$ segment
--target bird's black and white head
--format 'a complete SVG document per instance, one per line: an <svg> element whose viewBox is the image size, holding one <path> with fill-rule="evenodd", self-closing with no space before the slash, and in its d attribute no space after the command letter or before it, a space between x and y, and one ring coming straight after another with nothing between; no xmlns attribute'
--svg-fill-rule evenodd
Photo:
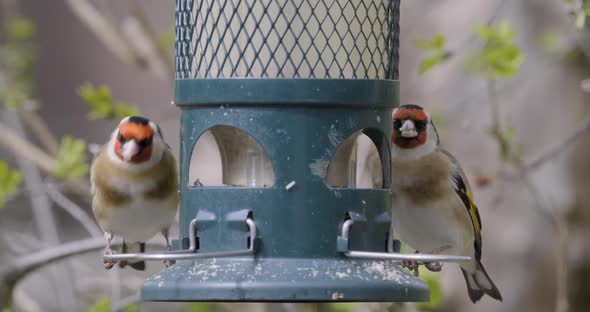
<svg viewBox="0 0 590 312"><path fill-rule="evenodd" d="M393 131L391 139L392 143L392 157L409 158L418 158L429 154L435 151L439 143L439 139L437 131L433 124L429 114L420 106L412 104L406 104L400 106L394 110L392 114L393 122Z"/></svg>

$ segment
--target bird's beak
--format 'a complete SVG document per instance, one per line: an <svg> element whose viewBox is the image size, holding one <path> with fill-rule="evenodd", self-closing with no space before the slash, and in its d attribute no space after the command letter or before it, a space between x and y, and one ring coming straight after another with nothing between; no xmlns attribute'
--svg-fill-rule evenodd
<svg viewBox="0 0 590 312"><path fill-rule="evenodd" d="M133 138L125 143L124 144L121 148L121 156L122 154L124 160L126 161L130 161L134 156L136 156L140 149L139 145L138 145Z"/></svg>
<svg viewBox="0 0 590 312"><path fill-rule="evenodd" d="M414 122L411 120L405 120L403 124L399 129L400 132L402 137L407 138L413 138L417 136L418 135L418 131L416 129Z"/></svg>

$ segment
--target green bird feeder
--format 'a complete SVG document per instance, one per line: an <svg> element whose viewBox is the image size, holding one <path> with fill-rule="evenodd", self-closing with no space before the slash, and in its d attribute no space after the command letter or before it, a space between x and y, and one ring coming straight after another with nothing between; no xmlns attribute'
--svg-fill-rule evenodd
<svg viewBox="0 0 590 312"><path fill-rule="evenodd" d="M390 232L390 139L392 131L391 111L399 102L398 61L399 31L399 0L256 0L176 0L176 64L175 103L181 110L180 181L180 234L173 251L159 254L120 254L104 257L111 260L134 259L153 260L176 259L176 264L147 279L142 290L142 299L148 301L277 301L302 302L329 301L428 301L430 294L425 283L399 267L400 260L459 261L462 257L400 254ZM203 156L195 165L195 155L202 152L198 140L207 135L218 145L222 181L215 186L193 180L201 174L190 166L208 167L214 161ZM360 154L360 138L370 142L379 159ZM370 176L369 183L360 182L359 176Z"/></svg>

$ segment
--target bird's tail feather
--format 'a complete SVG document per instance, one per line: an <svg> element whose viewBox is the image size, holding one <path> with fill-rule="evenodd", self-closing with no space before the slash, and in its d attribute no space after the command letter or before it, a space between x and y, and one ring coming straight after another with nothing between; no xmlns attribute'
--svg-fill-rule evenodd
<svg viewBox="0 0 590 312"><path fill-rule="evenodd" d="M479 260L475 260L476 264L476 271L472 273L467 272L465 269L461 268L463 274L465 279L469 296L473 304L483 297L484 294L487 294L491 297L497 300L502 301L502 296L501 294L487 273Z"/></svg>
<svg viewBox="0 0 590 312"><path fill-rule="evenodd" d="M145 252L145 243L142 243L128 244L124 241L123 240L122 249L122 253L134 253L138 252L141 253ZM119 262L119 267L122 268L126 267L128 265L132 268L139 271L145 271L146 265L145 261L130 261L124 260Z"/></svg>

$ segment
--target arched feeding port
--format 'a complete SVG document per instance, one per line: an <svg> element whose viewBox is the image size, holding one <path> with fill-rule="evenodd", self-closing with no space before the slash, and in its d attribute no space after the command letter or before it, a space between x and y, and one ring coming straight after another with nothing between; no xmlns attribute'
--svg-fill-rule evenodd
<svg viewBox="0 0 590 312"><path fill-rule="evenodd" d="M191 154L189 164L189 175L188 184L194 186L216 186L239 187L271 187L274 183L274 173L272 164L263 148L247 133L237 128L229 126L214 126L202 134L197 141Z"/></svg>
<svg viewBox="0 0 590 312"><path fill-rule="evenodd" d="M330 1L276 0L245 1L235 0L176 0L176 64L175 103L181 110L180 186L179 237L173 244L175 250L169 253L104 255L105 259L178 260L176 264L147 279L142 290L143 301L425 301L429 298L427 285L399 267L399 260L460 261L467 257L406 254L396 252L390 230L390 140L392 129L391 111L399 102L398 76L399 0L334 0ZM222 177L211 183L193 183L209 164L200 164L200 138L207 138L213 143Z"/></svg>
<svg viewBox="0 0 590 312"><path fill-rule="evenodd" d="M349 188L374 189L389 188L389 167L390 160L387 139L379 130L373 129L364 129L356 132L341 142L332 157L327 167L326 178L326 183L333 188ZM328 134L334 136L334 131Z"/></svg>

